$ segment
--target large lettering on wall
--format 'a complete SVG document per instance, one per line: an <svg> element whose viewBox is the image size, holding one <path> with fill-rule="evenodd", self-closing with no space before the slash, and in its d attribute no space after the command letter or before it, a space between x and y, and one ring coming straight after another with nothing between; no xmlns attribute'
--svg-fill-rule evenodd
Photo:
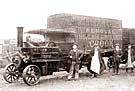
<svg viewBox="0 0 135 91"><path fill-rule="evenodd" d="M90 47L94 47L95 44L98 44L101 48L106 47L112 47L113 45L113 41L111 40L89 40L89 45Z"/></svg>
<svg viewBox="0 0 135 91"><path fill-rule="evenodd" d="M123 30L119 29L107 29L97 28L99 29L95 28L83 28L81 27L77 29L77 33L76 38L78 39L79 43L79 44L81 47L85 46L86 48L90 48L94 47L95 44L97 44L101 47L99 48L113 48L114 44L117 43L121 44L122 38L122 33L121 31Z"/></svg>

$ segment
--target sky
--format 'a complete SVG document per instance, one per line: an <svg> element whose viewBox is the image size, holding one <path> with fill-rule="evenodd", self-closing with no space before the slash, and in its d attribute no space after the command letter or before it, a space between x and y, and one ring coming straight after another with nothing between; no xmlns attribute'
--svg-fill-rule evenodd
<svg viewBox="0 0 135 91"><path fill-rule="evenodd" d="M134 0L0 0L0 39L3 39L16 38L17 34L17 30L16 27L20 26L24 27L24 31L38 29L46 29L47 27L47 17L54 14L63 13L67 13L83 15L100 17L107 18L117 19L122 20L122 23L123 27L128 28L135 28L135 5Z"/></svg>

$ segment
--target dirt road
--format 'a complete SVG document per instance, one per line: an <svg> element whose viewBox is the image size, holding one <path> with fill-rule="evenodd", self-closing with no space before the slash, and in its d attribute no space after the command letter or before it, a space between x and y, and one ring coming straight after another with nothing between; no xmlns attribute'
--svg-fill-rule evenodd
<svg viewBox="0 0 135 91"><path fill-rule="evenodd" d="M89 73L86 69L87 68L83 68L80 72L80 79L76 81L72 80L73 81L66 81L66 79L67 73L65 71L56 73L54 73L54 75L43 77L41 77L40 82L40 83L34 86L28 86L24 83L22 79L21 78L18 82L9 84L3 80L1 74L0 77L0 91L135 91L135 73L125 73L125 71L121 70L119 75L115 76L111 76L111 73L107 72L98 77L93 79L89 78L90 74Z"/></svg>

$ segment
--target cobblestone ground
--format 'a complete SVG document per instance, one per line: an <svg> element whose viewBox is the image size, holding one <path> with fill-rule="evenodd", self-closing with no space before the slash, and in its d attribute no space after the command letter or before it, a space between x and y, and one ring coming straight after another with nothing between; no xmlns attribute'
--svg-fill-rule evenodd
<svg viewBox="0 0 135 91"><path fill-rule="evenodd" d="M22 79L21 78L18 82L9 84L3 80L2 75L0 75L0 91L135 91L135 71L134 73L130 73L129 71L128 75L125 71L126 70L120 70L120 74L116 76L112 76L111 73L112 72L106 72L100 76L99 76L96 78L92 79L90 78L90 74L87 70L86 68L82 68L80 72L80 79L76 81L72 80L73 81L66 81L66 76L68 75L66 71L54 73L54 74L50 76L46 76L42 77L41 76L40 83L34 86L28 86L24 83ZM1 72L2 74L2 69Z"/></svg>

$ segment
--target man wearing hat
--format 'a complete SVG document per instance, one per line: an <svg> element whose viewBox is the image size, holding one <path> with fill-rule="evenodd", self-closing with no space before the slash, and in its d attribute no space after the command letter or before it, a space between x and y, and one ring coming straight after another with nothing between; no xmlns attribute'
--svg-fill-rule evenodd
<svg viewBox="0 0 135 91"><path fill-rule="evenodd" d="M122 53L121 48L120 50L119 44L115 44L115 47L113 55L113 74L111 75L118 75L119 69L119 63L121 59Z"/></svg>
<svg viewBox="0 0 135 91"><path fill-rule="evenodd" d="M77 44L74 44L73 47L74 48L70 51L69 56L72 61L71 64L69 73L68 80L69 80L73 77L73 73L76 73L75 74L75 79L76 81L79 77L79 70L80 60L83 56L80 51L79 49L78 51L78 47ZM75 71L76 72L74 72L74 71Z"/></svg>

